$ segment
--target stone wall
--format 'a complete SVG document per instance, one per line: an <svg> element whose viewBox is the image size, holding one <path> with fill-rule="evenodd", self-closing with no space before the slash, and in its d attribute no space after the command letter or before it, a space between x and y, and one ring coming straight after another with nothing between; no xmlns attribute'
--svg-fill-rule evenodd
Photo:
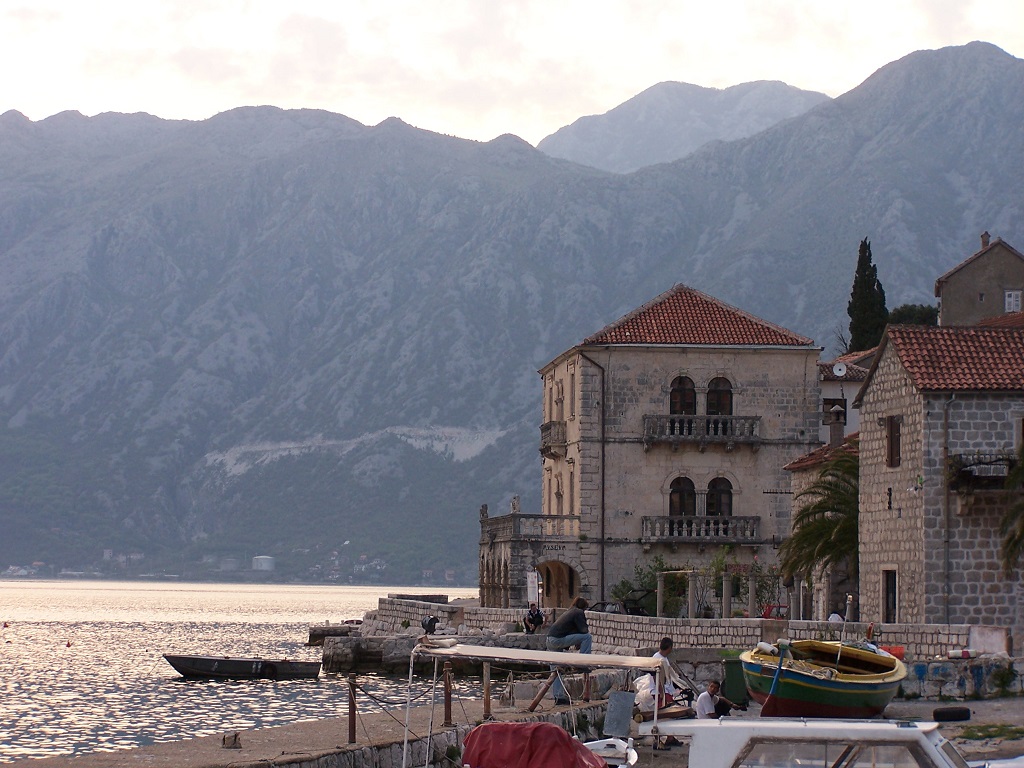
<svg viewBox="0 0 1024 768"><path fill-rule="evenodd" d="M671 636L677 648L702 648L744 650L761 641L773 642L782 636L791 639L838 639L840 625L828 622L748 619L680 619L630 616L588 612L588 622L593 635L595 652L630 654L657 647L662 636ZM420 621L424 616L435 615L440 618L439 633L457 634L471 642L480 642L480 638L505 635L521 622L524 609L500 609L439 605L414 600L381 598L377 611L369 613L362 628L363 635L404 636L414 637L421 634ZM878 627L877 643L884 645L903 646L907 660L926 660L946 656L950 649L971 649L981 653L1012 653L1009 631L1001 627L973 625L886 624ZM867 622L849 622L845 627L845 638L865 638L869 626ZM538 643L540 638L524 636Z"/></svg>

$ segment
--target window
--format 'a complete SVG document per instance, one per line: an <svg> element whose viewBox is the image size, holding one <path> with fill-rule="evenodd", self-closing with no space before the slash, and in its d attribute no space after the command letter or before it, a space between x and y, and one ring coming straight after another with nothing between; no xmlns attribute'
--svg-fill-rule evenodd
<svg viewBox="0 0 1024 768"><path fill-rule="evenodd" d="M901 463L901 432L902 416L888 416L885 418L886 440L886 463L889 468L899 467Z"/></svg>
<svg viewBox="0 0 1024 768"><path fill-rule="evenodd" d="M570 419L574 419L576 414L576 377L574 372L570 372L570 385L569 399L570 397L569 415Z"/></svg>
<svg viewBox="0 0 1024 768"><path fill-rule="evenodd" d="M569 495L568 510L570 515L576 514L575 507L575 500L574 496L575 486L574 471L570 469L569 476L569 480L568 484L569 490Z"/></svg>
<svg viewBox="0 0 1024 768"><path fill-rule="evenodd" d="M696 512L696 493L694 483L687 477L677 477L672 481L670 489L670 497L669 516L694 516Z"/></svg>
<svg viewBox="0 0 1024 768"><path fill-rule="evenodd" d="M898 621L897 580L897 570L883 570L883 621L887 623L895 623Z"/></svg>
<svg viewBox="0 0 1024 768"><path fill-rule="evenodd" d="M718 477L709 482L706 500L706 515L711 516L732 516L732 484L725 478Z"/></svg>
<svg viewBox="0 0 1024 768"><path fill-rule="evenodd" d="M719 377L712 380L709 384L707 399L707 415L732 415L732 386L728 379Z"/></svg>
<svg viewBox="0 0 1024 768"><path fill-rule="evenodd" d="M686 376L675 378L672 383L670 395L670 415L696 415L696 394L693 381Z"/></svg>
<svg viewBox="0 0 1024 768"><path fill-rule="evenodd" d="M754 743L738 764L739 768L753 768L766 765L779 766L812 765L817 766L843 766L847 768L919 768L922 764L907 744L863 743L852 738L848 740L792 741Z"/></svg>
<svg viewBox="0 0 1024 768"><path fill-rule="evenodd" d="M1005 312L1020 312L1022 307L1022 290L1007 290L1005 293Z"/></svg>

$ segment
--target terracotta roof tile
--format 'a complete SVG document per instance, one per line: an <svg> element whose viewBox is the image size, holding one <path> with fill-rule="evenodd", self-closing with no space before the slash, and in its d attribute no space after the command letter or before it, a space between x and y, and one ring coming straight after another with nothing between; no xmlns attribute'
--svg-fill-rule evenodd
<svg viewBox="0 0 1024 768"><path fill-rule="evenodd" d="M639 344L744 345L769 346L812 346L813 341L734 307L684 285L678 285L584 340L583 344Z"/></svg>
<svg viewBox="0 0 1024 768"><path fill-rule="evenodd" d="M846 436L841 444L837 446L825 445L786 464L782 469L790 471L798 471L822 465L826 463L842 452L855 454L859 453L859 431Z"/></svg>
<svg viewBox="0 0 1024 768"><path fill-rule="evenodd" d="M980 327L999 327L1024 328L1024 312L1010 312L990 318L984 319L976 324Z"/></svg>
<svg viewBox="0 0 1024 768"><path fill-rule="evenodd" d="M843 362L847 364L856 364L867 369L874 357L878 349L877 345L867 350L846 353L836 358L833 362Z"/></svg>
<svg viewBox="0 0 1024 768"><path fill-rule="evenodd" d="M888 326L886 333L887 342L893 346L902 364L919 390L944 391L1011 391L1024 390L1024 328L943 327L905 326Z"/></svg>
<svg viewBox="0 0 1024 768"><path fill-rule="evenodd" d="M843 376L837 376L834 371L836 362L843 362L837 359L837 361L829 362L818 362L819 377L824 381L848 381L857 382L862 381L867 377L868 369L864 367L851 363L844 363L846 366L846 371Z"/></svg>

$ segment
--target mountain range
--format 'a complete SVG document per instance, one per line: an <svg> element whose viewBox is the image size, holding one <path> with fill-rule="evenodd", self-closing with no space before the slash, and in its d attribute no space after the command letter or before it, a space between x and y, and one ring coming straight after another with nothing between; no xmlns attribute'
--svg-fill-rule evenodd
<svg viewBox="0 0 1024 768"><path fill-rule="evenodd" d="M470 584L474 580L480 504L499 514L519 494L524 512L539 512L540 365L679 281L817 340L829 354L845 318L859 241L868 236L890 304L931 302L933 279L975 251L983 229L1019 248L1024 241L1024 63L988 43L910 54L882 68L853 90L738 140L719 135L679 159L621 174L550 156L511 135L480 143L415 129L394 118L372 127L322 111L243 107L196 123L140 115L63 113L35 123L12 111L0 116L0 487L0 561L200 574L229 559L275 555L282 578L344 578L360 560L382 563L375 576L391 583L418 581L424 569ZM612 136L608 153L630 137Z"/></svg>
<svg viewBox="0 0 1024 768"><path fill-rule="evenodd" d="M724 89L707 88L683 82L665 82L655 85L604 114L583 117L542 140L537 147L546 154L604 170L626 173L648 166L680 159L712 141L728 141L752 136L782 121L801 114L829 99L825 94L798 89L778 81L762 81L741 84Z"/></svg>

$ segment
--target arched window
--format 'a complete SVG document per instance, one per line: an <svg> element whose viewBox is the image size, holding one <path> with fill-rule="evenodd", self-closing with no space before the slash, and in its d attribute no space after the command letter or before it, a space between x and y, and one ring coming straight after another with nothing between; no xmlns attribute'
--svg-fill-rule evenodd
<svg viewBox="0 0 1024 768"><path fill-rule="evenodd" d="M693 381L689 377L682 376L674 379L672 383L670 395L670 415L696 415L696 395Z"/></svg>
<svg viewBox="0 0 1024 768"><path fill-rule="evenodd" d="M711 380L709 384L707 396L707 415L732 415L732 386L729 380L720 376Z"/></svg>
<svg viewBox="0 0 1024 768"><path fill-rule="evenodd" d="M672 482L670 488L670 501L669 512L670 516L694 516L696 512L696 493L694 483L687 477L677 477Z"/></svg>
<svg viewBox="0 0 1024 768"><path fill-rule="evenodd" d="M706 515L711 516L732 516L732 485L727 478L718 477L709 482L706 499Z"/></svg>

